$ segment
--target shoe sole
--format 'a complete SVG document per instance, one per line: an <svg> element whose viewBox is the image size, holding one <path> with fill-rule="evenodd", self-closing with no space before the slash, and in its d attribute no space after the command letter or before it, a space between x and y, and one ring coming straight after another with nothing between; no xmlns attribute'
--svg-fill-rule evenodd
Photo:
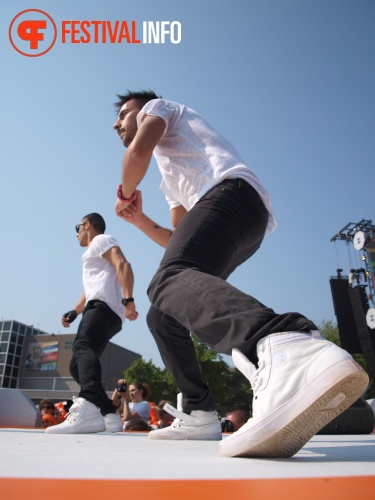
<svg viewBox="0 0 375 500"><path fill-rule="evenodd" d="M96 425L98 426L93 426L88 429L76 427L66 427L58 429L59 428L53 426L49 427L46 429L46 433L51 434L81 434L96 433L101 432L106 430L105 426L101 425Z"/></svg>
<svg viewBox="0 0 375 500"><path fill-rule="evenodd" d="M367 374L355 361L345 360L334 365L322 373L293 398L265 419L244 432L226 438L219 446L219 456L232 457L275 458L289 458L295 454L320 430L354 403L364 392L368 384L369 379ZM297 415L293 416L297 407L302 407L305 409ZM327 388L327 380L336 380L338 381ZM271 436L264 440L263 436L271 432ZM317 386L320 390L320 394L316 396Z"/></svg>
<svg viewBox="0 0 375 500"><path fill-rule="evenodd" d="M189 435L180 433L180 434L175 431L171 431L167 434L168 433L158 433L161 432L157 430L149 433L147 437L151 440L190 440L213 441L222 441L222 432L216 433L218 432L204 435L199 435L193 436Z"/></svg>

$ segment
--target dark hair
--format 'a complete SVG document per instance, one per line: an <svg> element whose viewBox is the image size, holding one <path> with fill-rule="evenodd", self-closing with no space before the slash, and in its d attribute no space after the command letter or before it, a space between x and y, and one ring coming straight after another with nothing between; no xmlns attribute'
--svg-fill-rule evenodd
<svg viewBox="0 0 375 500"><path fill-rule="evenodd" d="M142 383L138 381L136 381L129 384L129 388L131 384L132 385L142 392L142 396L145 401L149 394L149 392L148 386L146 383Z"/></svg>
<svg viewBox="0 0 375 500"><path fill-rule="evenodd" d="M172 405L172 402L167 400L161 400L157 406L157 411L159 415L160 418L162 418L164 414L168 413L170 415L165 409L164 411L164 407L167 403L171 405Z"/></svg>
<svg viewBox="0 0 375 500"><path fill-rule="evenodd" d="M141 419L133 419L135 420L130 420L126 422L126 426L124 430L127 432L138 431L149 431L150 429L146 421L145 421Z"/></svg>
<svg viewBox="0 0 375 500"><path fill-rule="evenodd" d="M137 99L137 100L141 101L142 107L151 100L161 98L161 96L157 96L154 91L150 90L131 91L127 90L127 93L123 95L117 94L119 101L115 103L115 106L117 113L125 103L133 99Z"/></svg>
<svg viewBox="0 0 375 500"><path fill-rule="evenodd" d="M104 234L106 227L105 222L103 218L100 214L96 213L91 213L87 215L81 220L85 221L89 221L100 234Z"/></svg>
<svg viewBox="0 0 375 500"><path fill-rule="evenodd" d="M55 405L53 401L49 399L45 399L41 400L38 406L40 411L41 410L42 406L51 406L53 410L54 408L55 410Z"/></svg>

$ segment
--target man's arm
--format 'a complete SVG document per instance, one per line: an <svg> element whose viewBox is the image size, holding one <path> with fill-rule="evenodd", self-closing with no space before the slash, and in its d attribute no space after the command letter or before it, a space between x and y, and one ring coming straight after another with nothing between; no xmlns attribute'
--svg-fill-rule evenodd
<svg viewBox="0 0 375 500"><path fill-rule="evenodd" d="M130 198L148 170L152 155L154 149L162 135L166 126L164 120L159 117L155 116L144 115L143 120L133 140L125 153L122 165L122 194L124 198Z"/></svg>
<svg viewBox="0 0 375 500"><path fill-rule="evenodd" d="M155 242L164 248L166 248L174 231L187 211L183 206L179 206L171 210L171 218L173 229L169 229L159 225L143 213L142 200L142 191L136 190L137 197L135 201L124 210L121 213L120 217L136 226L139 229L147 236Z"/></svg>
<svg viewBox="0 0 375 500"><path fill-rule="evenodd" d="M121 286L124 298L128 298L132 297L134 284L134 275L130 263L127 262L120 248L116 246L114 246L102 255L115 267L117 277ZM129 302L125 307L125 317L132 321L137 319L138 315L134 302Z"/></svg>

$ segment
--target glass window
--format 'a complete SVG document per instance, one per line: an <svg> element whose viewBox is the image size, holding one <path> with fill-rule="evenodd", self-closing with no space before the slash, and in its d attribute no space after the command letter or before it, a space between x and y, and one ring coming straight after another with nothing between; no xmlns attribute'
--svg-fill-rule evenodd
<svg viewBox="0 0 375 500"><path fill-rule="evenodd" d="M12 365L13 363L14 356L13 355L9 355L8 353L7 359L7 363L8 365Z"/></svg>
<svg viewBox="0 0 375 500"><path fill-rule="evenodd" d="M7 387L5 388L9 387L10 380L9 377L4 377L3 380L3 387Z"/></svg>
<svg viewBox="0 0 375 500"><path fill-rule="evenodd" d="M16 388L17 386L17 379L13 378L11 380L10 387L12 388Z"/></svg>
<svg viewBox="0 0 375 500"><path fill-rule="evenodd" d="M16 349L16 354L19 356L21 356L22 352L22 346L17 346Z"/></svg>
<svg viewBox="0 0 375 500"><path fill-rule="evenodd" d="M9 346L8 352L12 354L14 353L16 348L15 344L10 343Z"/></svg>
<svg viewBox="0 0 375 500"><path fill-rule="evenodd" d="M15 332L18 332L19 331L19 327L20 325L17 321L13 321L13 326L12 330Z"/></svg>
<svg viewBox="0 0 375 500"><path fill-rule="evenodd" d="M11 342L17 343L17 334L12 332L11 335Z"/></svg>
<svg viewBox="0 0 375 500"><path fill-rule="evenodd" d="M0 363L5 363L6 354L4 353L0 353Z"/></svg>
<svg viewBox="0 0 375 500"><path fill-rule="evenodd" d="M18 335L18 337L17 344L22 346L24 341L24 337L20 335Z"/></svg>
<svg viewBox="0 0 375 500"><path fill-rule="evenodd" d="M26 327L26 335L30 336L31 334L32 336L32 328L30 327Z"/></svg>
<svg viewBox="0 0 375 500"><path fill-rule="evenodd" d="M18 367L14 367L12 372L12 376L17 378L18 376L19 369Z"/></svg>
<svg viewBox="0 0 375 500"><path fill-rule="evenodd" d="M1 342L0 345L0 352L3 353L7 352L8 346L9 344L6 342Z"/></svg>
<svg viewBox="0 0 375 500"><path fill-rule="evenodd" d="M0 376L3 375L4 369L4 365L0 365Z"/></svg>
<svg viewBox="0 0 375 500"><path fill-rule="evenodd" d="M3 325L3 330L11 330L11 323L13 322L9 321L5 321Z"/></svg>
<svg viewBox="0 0 375 500"><path fill-rule="evenodd" d="M2 335L2 341L9 341L10 333L11 332L3 332Z"/></svg>
<svg viewBox="0 0 375 500"><path fill-rule="evenodd" d="M25 335L25 325L21 324L20 323L19 333L23 335Z"/></svg>
<svg viewBox="0 0 375 500"><path fill-rule="evenodd" d="M10 366L6 366L5 369L5 374L6 376L10 376L11 374L12 367Z"/></svg>

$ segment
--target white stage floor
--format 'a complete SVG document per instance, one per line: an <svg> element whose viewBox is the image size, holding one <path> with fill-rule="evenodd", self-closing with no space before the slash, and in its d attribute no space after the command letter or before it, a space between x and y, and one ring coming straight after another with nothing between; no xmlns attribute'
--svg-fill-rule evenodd
<svg viewBox="0 0 375 500"><path fill-rule="evenodd" d="M373 498L375 490L375 434L363 435L318 435L311 439L294 457L287 459L271 459L221 458L217 456L217 442L203 441L149 441L146 433L109 433L64 435L47 435L42 429L0 428L0 495L3 500L25 497L29 500L52 495L53 500L62 498L105 499L117 494L122 499L150 499L169 498L178 500L192 497L210 499L234 499L251 498L251 500L276 498L280 500L330 498L350 499L365 494L367 498Z"/></svg>

